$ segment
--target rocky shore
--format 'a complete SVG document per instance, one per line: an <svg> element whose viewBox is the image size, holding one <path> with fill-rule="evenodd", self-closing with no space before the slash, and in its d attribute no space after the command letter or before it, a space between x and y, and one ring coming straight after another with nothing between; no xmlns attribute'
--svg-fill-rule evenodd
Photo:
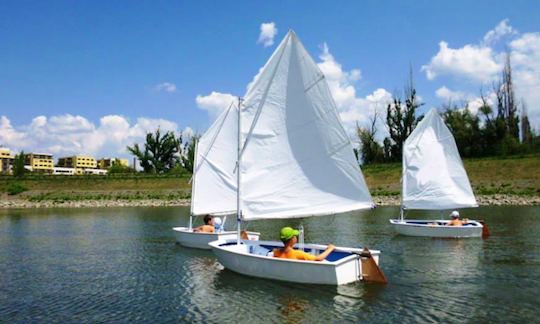
<svg viewBox="0 0 540 324"><path fill-rule="evenodd" d="M0 209L15 208L84 208L107 207L152 207L175 206L189 206L191 200L187 199L168 200L164 199L118 200L84 200L62 201L43 200L41 201L31 201L24 199L3 199L0 200ZM523 196L500 194L502 195L485 195L477 196L477 200L480 206L500 206L504 205L525 206L540 205L540 196ZM400 206L400 196L374 196L373 199L377 206Z"/></svg>

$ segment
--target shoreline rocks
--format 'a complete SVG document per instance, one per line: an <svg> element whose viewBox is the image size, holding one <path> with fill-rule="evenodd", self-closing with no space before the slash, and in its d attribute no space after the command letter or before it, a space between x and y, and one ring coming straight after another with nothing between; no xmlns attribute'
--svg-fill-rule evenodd
<svg viewBox="0 0 540 324"><path fill-rule="evenodd" d="M0 209L21 208L88 208L111 207L157 207L180 206L190 206L190 199L167 200L155 199L131 200L89 200L67 201L39 201L35 202L23 199L0 199ZM521 196L513 195L499 194L497 195L485 195L477 196L477 201L480 206L502 206L506 205L521 206L529 206L540 205L540 196ZM400 206L400 196L374 196L373 199L377 206Z"/></svg>

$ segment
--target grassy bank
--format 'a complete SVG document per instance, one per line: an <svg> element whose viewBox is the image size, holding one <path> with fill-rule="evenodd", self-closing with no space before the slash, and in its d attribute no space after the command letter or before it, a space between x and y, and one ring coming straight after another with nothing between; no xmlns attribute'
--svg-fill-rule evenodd
<svg viewBox="0 0 540 324"><path fill-rule="evenodd" d="M22 199L32 202L50 201L54 202L77 201L123 201L152 200L175 201L190 198L189 176L129 174L127 175L95 176L66 176L32 175L19 179L8 176L0 176L0 192L3 199ZM465 167L471 180L476 195L509 195L526 197L535 196L540 196L540 155L518 157L471 159L464 161ZM370 190L373 196L400 196L401 163L364 166L363 171ZM8 191L16 189L21 193L7 195Z"/></svg>
<svg viewBox="0 0 540 324"><path fill-rule="evenodd" d="M524 196L540 196L540 155L529 156L501 158L493 158L471 159L464 160L464 164L476 195L485 195L506 194ZM392 196L400 194L401 163L394 163L392 164L383 164L364 166L362 169L371 192L375 196Z"/></svg>

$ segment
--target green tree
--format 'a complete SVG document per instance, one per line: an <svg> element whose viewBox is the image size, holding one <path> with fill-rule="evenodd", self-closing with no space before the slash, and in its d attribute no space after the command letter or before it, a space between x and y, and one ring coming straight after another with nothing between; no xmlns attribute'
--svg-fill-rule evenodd
<svg viewBox="0 0 540 324"><path fill-rule="evenodd" d="M159 128L153 133L147 133L143 151L137 143L132 146L128 146L127 149L140 161L140 165L146 173L166 173L180 163L180 155L182 140L181 136L176 137L173 132L167 132L162 135Z"/></svg>
<svg viewBox="0 0 540 324"><path fill-rule="evenodd" d="M183 151L182 158L182 164L185 169L190 173L193 173L196 147L198 141L200 137L199 135L195 135L190 138L190 139L186 144Z"/></svg>
<svg viewBox="0 0 540 324"><path fill-rule="evenodd" d="M134 169L128 166L126 166L116 162L112 162L114 163L108 168L108 174L119 174L134 173L135 171Z"/></svg>
<svg viewBox="0 0 540 324"><path fill-rule="evenodd" d="M369 128L364 128L356 125L356 129L357 135L360 141L360 153L362 160L363 164L367 164L380 163L384 161L384 156L383 149L379 143L375 140L375 136L377 131L376 125L377 117L377 112L371 120L371 124Z"/></svg>
<svg viewBox="0 0 540 324"><path fill-rule="evenodd" d="M409 74L409 79L405 87L404 93L405 97L405 102L403 103L398 95L394 95L391 103L387 107L387 115L386 120L391 142L389 151L390 156L385 157L389 160L396 161L401 161L403 145L408 136L412 133L419 120L415 117L416 109L423 105L423 103L418 102L416 91L413 79L412 67Z"/></svg>
<svg viewBox="0 0 540 324"><path fill-rule="evenodd" d="M455 139L459 152L462 157L473 157L482 155L483 151L481 136L482 137L480 128L479 117L471 112L466 104L465 108L461 109L456 106L452 106L449 104L444 107L443 119L451 131Z"/></svg>
<svg viewBox="0 0 540 324"><path fill-rule="evenodd" d="M12 167L13 175L16 177L22 177L27 171L24 166L25 166L25 154L22 150L19 154L15 155Z"/></svg>

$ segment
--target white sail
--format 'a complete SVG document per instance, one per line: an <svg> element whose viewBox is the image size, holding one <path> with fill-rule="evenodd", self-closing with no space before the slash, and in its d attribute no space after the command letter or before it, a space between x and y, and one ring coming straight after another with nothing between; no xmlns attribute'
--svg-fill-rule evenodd
<svg viewBox="0 0 540 324"><path fill-rule="evenodd" d="M236 212L236 176L234 172L237 159L237 137L238 127L237 106L231 103L231 106L221 114L213 124L199 140L197 146L192 186L192 193L191 210L193 215L214 214L231 214Z"/></svg>
<svg viewBox="0 0 540 324"><path fill-rule="evenodd" d="M454 138L446 125L435 109L431 109L417 126L404 143L403 152L402 207L406 209L418 209L435 210L474 207L478 206L460 157Z"/></svg>
<svg viewBox="0 0 540 324"><path fill-rule="evenodd" d="M244 220L275 218L305 217L331 214L373 207L373 202L353 152L349 137L343 128L334 102L323 75L294 33L290 31L269 60L247 93L241 110L243 147L241 158L241 209Z"/></svg>

